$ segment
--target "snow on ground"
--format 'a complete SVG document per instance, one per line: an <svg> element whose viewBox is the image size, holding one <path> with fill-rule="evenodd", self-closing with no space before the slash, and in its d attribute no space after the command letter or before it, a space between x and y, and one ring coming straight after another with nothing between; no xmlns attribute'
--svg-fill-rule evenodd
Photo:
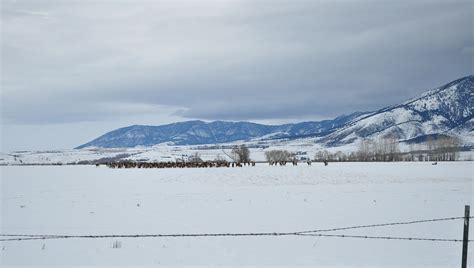
<svg viewBox="0 0 474 268"><path fill-rule="evenodd" d="M90 149L68 150L46 151L25 151L6 153L0 153L0 165L50 164L76 164L85 161L92 161L104 159L144 161L164 161L162 162L175 161L178 159L186 159L196 153L200 155L203 160L210 160L223 159L229 161L233 160L229 157L232 147L238 145L242 144L242 142L220 144L226 149L218 149L220 146L212 145L176 146L172 145L158 145L151 147L121 148L107 149ZM271 141L261 144L263 142L244 142L250 147L252 161L265 161L265 152L269 150L287 150L294 153L305 152L304 156L313 158L316 152L323 148L306 140L296 141Z"/></svg>
<svg viewBox="0 0 474 268"><path fill-rule="evenodd" d="M267 141L256 140L243 142L244 141L215 145L216 144L199 145L177 146L170 144L162 144L149 147L121 148L93 148L73 150L39 151L25 151L5 153L0 153L0 165L50 164L84 164L85 161L94 161L98 160L105 161L129 160L136 161L161 161L165 162L187 159L197 153L200 155L203 160L222 160L233 161L230 157L232 147L244 144L250 148L250 155L252 160L257 161L265 161L265 152L272 150L286 150L297 155L301 161L308 158L314 159L316 153L322 150L326 150L334 154L339 151L347 154L358 151L359 142L356 142L336 147L329 147L327 148L315 143L316 138L303 138L292 140L265 140ZM404 143L400 143L400 151L405 152L415 149L425 149L425 145L419 145L411 146ZM474 151L460 152L460 160L472 160L474 157Z"/></svg>
<svg viewBox="0 0 474 268"><path fill-rule="evenodd" d="M326 167L320 164L276 167L260 164L255 167L206 169L109 169L105 167L79 166L1 166L1 233L50 234L136 234L246 232L282 232L445 217L463 216L464 204L472 205L473 181L473 162L438 163L437 167L428 163L331 163ZM274 266L291 267L302 265L313 267L460 267L462 243L448 242L402 241L345 238L284 236L279 237L142 238L110 239L81 239L4 242L0 244L0 267L28 266L37 267L121 266L125 267L188 266L194 265L215 266ZM339 234L449 238L461 239L462 235L462 220L334 232ZM116 240L121 243L121 248L112 248ZM474 263L471 252L469 262Z"/></svg>
<svg viewBox="0 0 474 268"><path fill-rule="evenodd" d="M15 165L30 164L71 164L78 163L81 161L88 161L107 158L113 158L120 155L133 155L141 152L147 148L129 148L131 149L123 148L112 148L110 149L102 148L100 149L68 150L40 151L21 151L6 153L0 153L0 164L6 165L11 164Z"/></svg>

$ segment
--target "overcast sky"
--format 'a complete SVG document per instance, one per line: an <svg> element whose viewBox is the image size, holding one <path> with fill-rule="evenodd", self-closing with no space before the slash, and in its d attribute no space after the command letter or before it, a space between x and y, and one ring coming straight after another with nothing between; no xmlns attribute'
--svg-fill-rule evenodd
<svg viewBox="0 0 474 268"><path fill-rule="evenodd" d="M2 142L1 151L72 148L116 128L134 124L156 125L192 119L211 120L240 120L269 123L327 119L356 111L367 111L402 102L427 90L473 73L473 1L166 1L17 1L1 0L1 96Z"/></svg>

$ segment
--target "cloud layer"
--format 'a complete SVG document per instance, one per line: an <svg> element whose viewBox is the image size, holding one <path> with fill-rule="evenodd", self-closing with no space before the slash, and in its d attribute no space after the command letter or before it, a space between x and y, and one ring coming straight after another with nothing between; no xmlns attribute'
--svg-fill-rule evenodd
<svg viewBox="0 0 474 268"><path fill-rule="evenodd" d="M125 118L138 118L144 114L165 119L280 120L295 118L321 119L355 111L370 110L403 101L433 87L472 73L473 47L472 1L466 1L168 1L99 1L2 1L2 38L1 42L2 86L1 96L3 124L21 124L36 125L98 121L107 122Z"/></svg>

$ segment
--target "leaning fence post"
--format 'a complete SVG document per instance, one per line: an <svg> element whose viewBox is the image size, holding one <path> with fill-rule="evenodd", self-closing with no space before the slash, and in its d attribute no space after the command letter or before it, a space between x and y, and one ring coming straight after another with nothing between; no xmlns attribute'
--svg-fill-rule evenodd
<svg viewBox="0 0 474 268"><path fill-rule="evenodd" d="M463 240L462 259L462 268L467 268L468 245L468 238L469 226L470 210L470 206L466 205L465 208L464 226L463 235Z"/></svg>

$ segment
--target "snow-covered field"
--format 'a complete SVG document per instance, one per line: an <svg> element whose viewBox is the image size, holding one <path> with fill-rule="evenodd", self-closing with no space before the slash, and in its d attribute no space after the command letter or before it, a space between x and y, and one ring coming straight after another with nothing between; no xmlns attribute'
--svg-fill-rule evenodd
<svg viewBox="0 0 474 268"><path fill-rule="evenodd" d="M262 144L251 142L242 143L238 142L234 143L222 144L227 149L213 148L217 145L200 145L178 146L162 144L149 147L119 148L98 148L72 149L49 151L21 151L5 153L0 153L0 165L51 164L76 164L85 161L94 161L108 159L107 161L127 160L138 161L161 161L166 162L181 159L187 160L191 156L198 153L203 160L209 160L224 159L228 161L234 161L229 157L232 147L237 145L244 144L251 146L250 150L252 160L257 161L265 161L265 152L269 150L287 150L295 154L299 152L304 154L304 157L314 158L316 152L322 149L321 146L310 143L306 140L300 141L279 141L276 143ZM338 148L332 148L333 151Z"/></svg>
<svg viewBox="0 0 474 268"><path fill-rule="evenodd" d="M105 167L79 166L1 166L1 233L86 235L91 234L115 234L284 232L423 219L463 216L465 204L472 205L473 189L473 162L438 163L437 167L428 163L331 163L326 167L320 164L279 167L272 167L262 164L255 167L207 169L109 169ZM405 241L323 237L282 236L276 237L135 238L78 239L1 242L0 247L0 267L29 266L39 267L120 266L126 267L147 266L250 266L367 267L460 267L462 243L449 242ZM332 234L442 238L462 238L462 220L382 227L334 232ZM472 242L469 263L474 263ZM121 242L121 248L112 248L117 241Z"/></svg>
<svg viewBox="0 0 474 268"><path fill-rule="evenodd" d="M225 145L226 149L208 147L213 145L182 146L164 145L158 145L151 147L119 148L97 148L66 150L44 151L24 151L4 153L0 153L0 166L5 165L25 165L78 164L89 161L117 161L121 160L142 161L151 161L164 162L180 160L186 160L191 156L198 153L203 160L212 160L221 159L229 161L233 161L230 156L232 147L241 143L230 143ZM283 141L276 143L262 144L249 142L244 144L250 147L250 151L251 159L255 161L265 161L265 152L272 150L286 150L295 154L300 159L314 159L316 153L323 150L327 150L332 153L340 151L347 154L358 150L357 146L353 144L346 145L339 147L325 148L310 142L308 140L302 139L303 140ZM472 161L474 158L474 151L464 151L459 153L459 160L463 161L466 160ZM407 151L406 147L401 151Z"/></svg>

